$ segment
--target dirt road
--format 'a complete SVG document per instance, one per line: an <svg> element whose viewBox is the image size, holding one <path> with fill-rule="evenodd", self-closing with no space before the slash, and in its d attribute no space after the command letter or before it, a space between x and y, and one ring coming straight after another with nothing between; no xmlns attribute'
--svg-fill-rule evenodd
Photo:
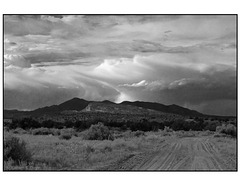
<svg viewBox="0 0 240 186"><path fill-rule="evenodd" d="M161 144L155 152L151 152L147 154L136 156L130 158L120 166L120 169L137 170L236 170L236 160L233 159L222 154L219 149L209 138L205 137L189 137L187 138L176 138L165 142Z"/></svg>

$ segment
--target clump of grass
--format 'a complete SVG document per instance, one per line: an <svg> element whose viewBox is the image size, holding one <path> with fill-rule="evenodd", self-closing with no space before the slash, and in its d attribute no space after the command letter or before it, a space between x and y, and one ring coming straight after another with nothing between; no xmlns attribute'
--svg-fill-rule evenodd
<svg viewBox="0 0 240 186"><path fill-rule="evenodd" d="M48 135L59 136L61 134L61 130L60 129L48 128L40 127L42 128L39 128L31 130L31 134L36 135Z"/></svg>
<svg viewBox="0 0 240 186"><path fill-rule="evenodd" d="M90 162L90 160L91 154L95 152L95 150L92 146L88 145L86 145L85 148L85 153L84 158L89 164Z"/></svg>
<svg viewBox="0 0 240 186"><path fill-rule="evenodd" d="M221 133L217 133L219 134L214 134L213 137L215 138L226 137L228 135Z"/></svg>
<svg viewBox="0 0 240 186"><path fill-rule="evenodd" d="M202 136L208 136L213 134L215 132L208 130L204 131L201 131L200 134Z"/></svg>
<svg viewBox="0 0 240 186"><path fill-rule="evenodd" d="M19 165L22 161L28 162L32 160L31 159L32 155L30 151L27 150L25 141L22 140L22 142L19 138L12 136L6 136L4 140L4 161L12 160L15 163Z"/></svg>
<svg viewBox="0 0 240 186"><path fill-rule="evenodd" d="M53 135L53 133L51 129L47 128L40 127L42 128L33 129L32 132L33 135Z"/></svg>
<svg viewBox="0 0 240 186"><path fill-rule="evenodd" d="M13 133L16 134L26 134L27 132L27 131L21 128L17 128L13 130Z"/></svg>
<svg viewBox="0 0 240 186"><path fill-rule="evenodd" d="M194 137L197 135L192 131L187 131L179 130L181 131L177 131L176 134L177 136L181 138L184 137Z"/></svg>
<svg viewBox="0 0 240 186"><path fill-rule="evenodd" d="M134 136L138 137L143 136L145 135L144 131L140 131L138 130L134 132L133 131Z"/></svg>
<svg viewBox="0 0 240 186"><path fill-rule="evenodd" d="M64 140L62 139L67 140L68 140L72 138L71 134L65 133L66 134L61 134L59 137L59 139Z"/></svg>
<svg viewBox="0 0 240 186"><path fill-rule="evenodd" d="M174 132L172 131L174 130L169 127L165 126L164 128L164 132Z"/></svg>
<svg viewBox="0 0 240 186"><path fill-rule="evenodd" d="M165 126L164 128L165 129L161 131L161 135L164 136L171 136L173 132L173 128L172 130L170 127Z"/></svg>
<svg viewBox="0 0 240 186"><path fill-rule="evenodd" d="M76 133L74 129L62 129L61 132L61 136L60 134L59 139L63 140L62 139L68 140L71 139L74 134L75 136L75 132Z"/></svg>
<svg viewBox="0 0 240 186"><path fill-rule="evenodd" d="M91 146L89 145L86 145L85 149L86 153L89 153L87 154L92 153L96 150Z"/></svg>
<svg viewBox="0 0 240 186"><path fill-rule="evenodd" d="M111 152L112 151L112 147L108 146L105 146L104 149L104 151Z"/></svg>
<svg viewBox="0 0 240 186"><path fill-rule="evenodd" d="M103 125L103 123L99 123L95 125L93 125L88 129L83 137L83 139L88 140L113 140L114 138L112 134L108 128L108 127Z"/></svg>

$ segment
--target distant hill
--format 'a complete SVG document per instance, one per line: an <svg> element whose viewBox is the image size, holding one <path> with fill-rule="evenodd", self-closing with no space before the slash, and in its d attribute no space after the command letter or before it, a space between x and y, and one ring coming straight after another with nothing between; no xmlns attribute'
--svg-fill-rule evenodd
<svg viewBox="0 0 240 186"><path fill-rule="evenodd" d="M87 105L91 102L89 101L85 101L87 100L76 98L74 98L58 105L55 105L47 107L40 108L33 111L32 112L41 114L41 113L45 114L43 113L50 112L59 112L67 110L73 110L80 111L87 107Z"/></svg>
<svg viewBox="0 0 240 186"><path fill-rule="evenodd" d="M120 104L129 105L145 108L150 109L167 113L171 113L176 114L187 116L203 116L203 114L196 111L192 110L176 105L164 105L159 103L147 102L142 102L138 101L134 102L125 101Z"/></svg>
<svg viewBox="0 0 240 186"><path fill-rule="evenodd" d="M60 114L64 111L98 112L112 113L133 114L138 114L136 113L143 114L158 113L160 114L165 113L181 115L186 116L205 116L197 111L192 110L176 105L166 105L158 103L148 102L142 102L138 101L134 102L125 101L121 103L117 104L107 100L102 101L89 101L82 99L78 98L74 98L58 105L49 106L30 111L5 110L4 111L4 118L23 117L27 117L32 116L32 117L44 115L55 114Z"/></svg>
<svg viewBox="0 0 240 186"><path fill-rule="evenodd" d="M105 101L101 102L90 102L86 108L81 111L84 112L97 112L117 114L143 114L147 115L152 114L167 114L165 113L164 113L150 109L138 107L130 105L118 104L109 101Z"/></svg>

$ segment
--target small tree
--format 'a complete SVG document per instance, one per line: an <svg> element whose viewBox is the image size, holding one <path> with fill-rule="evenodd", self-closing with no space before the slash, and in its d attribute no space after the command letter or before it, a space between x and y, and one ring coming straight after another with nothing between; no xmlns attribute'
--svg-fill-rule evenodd
<svg viewBox="0 0 240 186"><path fill-rule="evenodd" d="M86 133L84 137L84 139L89 140L112 140L114 139L113 136L108 128L109 127L104 126L102 122L101 124L100 121L98 124L94 125L91 126Z"/></svg>

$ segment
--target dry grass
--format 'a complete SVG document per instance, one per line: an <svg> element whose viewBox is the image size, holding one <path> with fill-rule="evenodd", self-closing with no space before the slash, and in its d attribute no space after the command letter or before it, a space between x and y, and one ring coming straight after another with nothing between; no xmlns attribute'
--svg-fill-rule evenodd
<svg viewBox="0 0 240 186"><path fill-rule="evenodd" d="M25 170L88 170L97 169L110 163L118 161L127 156L131 154L140 152L151 148L154 144L150 138L151 135L146 136L142 136L136 137L136 136L124 138L119 138L112 141L108 140L84 140L80 137L73 136L70 140L60 140L58 136L46 135L17 134L12 134L15 136L25 141L28 149L32 152L33 156L32 157L33 161L28 164L22 162L18 167L12 166L11 162L4 162L5 170L14 170L16 169ZM155 139L156 142L159 139Z"/></svg>
<svg viewBox="0 0 240 186"><path fill-rule="evenodd" d="M12 161L4 162L4 166L5 170L99 170L106 166L124 159L125 158L135 154L143 153L147 153L156 149L161 142L173 139L177 137L176 132L167 131L151 132L145 132L145 135L136 135L128 131L122 133L119 138L112 141L110 140L83 140L80 134L79 137L73 136L68 140L60 140L58 136L46 135L16 134L12 134L17 137L18 137L26 142L27 147L33 155L30 163L21 162L19 166L13 166ZM236 146L233 145L234 139L222 138L216 138L212 137L211 140L218 145L219 149L233 157L236 152ZM181 137L197 136L206 135L204 132L191 132L178 132ZM213 134L208 133L208 135L213 136Z"/></svg>

